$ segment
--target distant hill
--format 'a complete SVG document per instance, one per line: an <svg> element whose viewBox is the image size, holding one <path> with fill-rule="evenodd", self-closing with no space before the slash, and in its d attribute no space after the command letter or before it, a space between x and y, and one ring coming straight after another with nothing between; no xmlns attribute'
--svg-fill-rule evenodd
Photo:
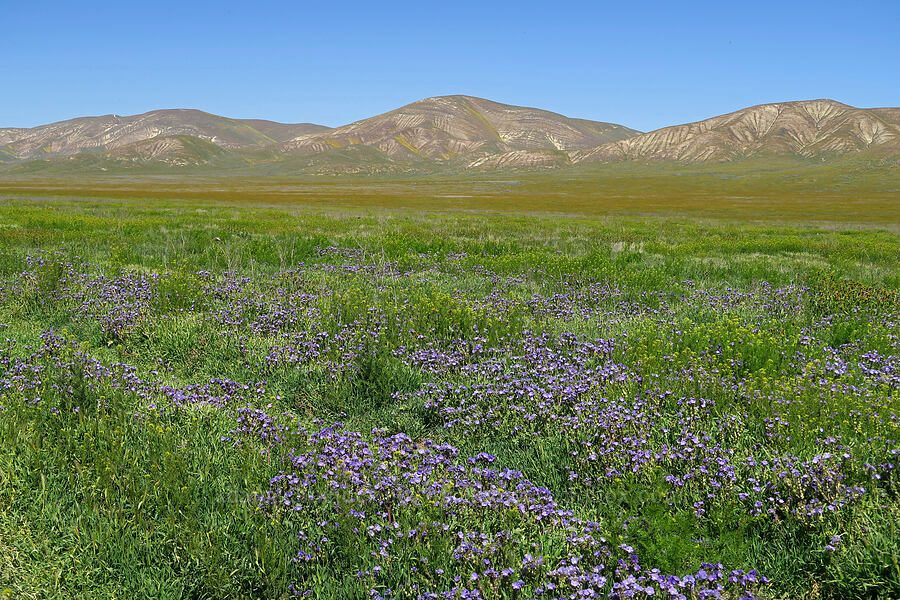
<svg viewBox="0 0 900 600"><path fill-rule="evenodd" d="M267 175L361 173L416 173L543 168L592 163L647 162L682 164L721 163L752 159L757 166L769 161L827 161L845 157L894 161L900 159L900 108L859 109L831 100L814 100L760 105L705 120L644 133L612 123L572 118L544 110L503 104L470 96L455 95L427 98L377 116L334 128L306 123L288 124L258 119L232 119L188 109L160 110L134 116L85 117L32 128L0 128L0 171L13 173L78 172L188 168L210 173L232 173Z"/></svg>
<svg viewBox="0 0 900 600"><path fill-rule="evenodd" d="M208 162L225 154L226 150L211 142L197 137L185 135L171 135L169 136L159 136L120 146L108 151L107 155L112 158L137 162L159 161L171 165L189 165L204 162Z"/></svg>
<svg viewBox="0 0 900 600"><path fill-rule="evenodd" d="M825 158L865 152L885 154L900 154L900 108L859 109L831 100L814 100L760 105L693 123L664 128L623 140L570 154L573 162L612 162L626 160L674 161L693 163L731 161L745 158L781 155L794 155L809 158Z"/></svg>
<svg viewBox="0 0 900 600"><path fill-rule="evenodd" d="M569 118L559 114L538 109L514 106L468 96L444 96L424 99L386 113L324 132L300 136L281 145L280 150L286 153L304 153L327 152L337 148L359 145L375 148L391 159L444 162L459 158L467 159L466 164L478 164L492 157L511 152L517 152L508 162L514 165L527 165L535 162L535 153L550 151L562 152L590 148L607 142L625 139L640 132L617 124Z"/></svg>
<svg viewBox="0 0 900 600"><path fill-rule="evenodd" d="M323 131L329 128L312 124L285 124L259 120L230 119L196 110L173 109L153 111L133 116L108 115L96 117L82 117L27 129L0 129L0 147L7 158L23 160L88 153L100 153L146 140L175 136L190 136L225 149L262 148L303 134Z"/></svg>

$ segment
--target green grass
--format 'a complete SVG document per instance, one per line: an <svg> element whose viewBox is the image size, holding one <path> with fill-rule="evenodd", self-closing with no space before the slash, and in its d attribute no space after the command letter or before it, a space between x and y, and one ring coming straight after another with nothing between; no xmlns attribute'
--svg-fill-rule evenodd
<svg viewBox="0 0 900 600"><path fill-rule="evenodd" d="M396 358L394 349L417 343L409 329L442 343L484 336L488 343L520 339L526 330L628 339L628 349L614 359L660 375L702 361L761 395L758 403L740 407L749 424L772 408L768 397L787 392L795 402L780 412L791 438L776 449L808 455L822 426L855 420L853 404L822 412L812 367L791 364L805 330L828 315L840 315L821 333L828 344L896 354L896 330L869 316L894 314L900 304L897 178L883 169L854 183L838 169L815 171L816 184L800 183L808 167L794 165L779 180L725 166L680 175L648 167L597 171L558 186L548 174L499 179L358 182L146 179L71 182L6 178L0 185L0 280L5 291L28 269L27 283L12 296L3 291L0 337L14 340L0 354L8 359L28 356L46 329L63 330L75 348L61 349L66 360L133 364L141 375L175 385L200 384L219 377L247 383L265 378L274 413L288 412L300 424L341 419L348 428L366 432L374 427L452 442L466 456L487 451L552 491L559 502L610 524L636 513L642 520L629 539L661 568L680 572L708 559L759 569L777 582L766 593L773 598L895 597L900 591L896 491L854 505L838 519L781 526L767 518L751 518L731 505L716 507L715 518L702 526L703 545L692 541L698 526L690 510L672 509L659 498L668 492L655 475L623 477L618 488L584 489L570 482L564 467L582 467L570 454L574 437L563 427L549 424L541 445L499 434L520 421L459 434L443 430L439 416L408 397L432 377ZM297 553L296 523L258 510L254 497L283 466L261 443L223 443L235 426L234 412L204 406L147 414L148 399L114 387L89 388L77 369L46 388L39 407L8 390L0 396L0 598L284 598L299 572L289 559ZM311 294L291 332L300 331L316 318L334 333L349 322L385 329L380 344L360 350L352 373L330 379L324 366L259 366L278 335L217 326L206 317L221 302L202 293L202 271L247 276L255 297L271 300L274 288ZM106 330L101 315L79 316L75 301L57 297L70 283L64 265L74 260L108 276L155 273L153 302L122 333ZM682 299L694 290L758 292L769 285L810 287L809 302L796 314L775 314L743 305L722 313ZM616 318L544 317L527 309L530 297L590 289L597 282L621 291L601 307ZM350 575L364 560L345 547L320 571L303 572L322 597L359 597L366 592ZM301 263L335 267L349 261L320 251L327 246L363 252L368 265L413 273L396 279L321 269L296 280L277 274ZM744 401L704 381L672 381L676 393L713 399L724 412ZM896 423L861 419L853 443L873 435L895 435ZM748 453L765 434L749 427L724 440ZM822 540L839 531L852 541L832 555L821 551ZM875 389L886 416L899 408L896 390ZM512 307L501 315L482 300L497 288ZM611 383L602 393L631 397L645 390ZM677 429L676 409L655 398L653 406ZM662 323L647 311L670 306L677 321ZM47 257L46 265L29 269L28 255ZM627 315L621 303L641 305L646 311ZM726 347L712 358L706 352L720 342Z"/></svg>
<svg viewBox="0 0 900 600"><path fill-rule="evenodd" d="M269 596L286 585L289 567L281 558L288 550L282 528L259 515L247 498L262 483L258 478L267 460L253 452L223 451L219 438L228 432L231 421L215 411L199 410L136 421L131 417L135 400L113 389L99 390L108 406L92 412L90 392L79 390L77 372L73 378L74 392L44 397L63 408L58 415L22 405L3 412L2 429L0 524L4 564L0 569L0 590L12 597L214 597ZM75 405L86 407L77 414L64 409Z"/></svg>

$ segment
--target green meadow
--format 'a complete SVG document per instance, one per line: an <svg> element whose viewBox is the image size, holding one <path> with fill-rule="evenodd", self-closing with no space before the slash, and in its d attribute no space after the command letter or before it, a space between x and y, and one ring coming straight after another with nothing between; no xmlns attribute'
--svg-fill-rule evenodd
<svg viewBox="0 0 900 600"><path fill-rule="evenodd" d="M900 598L900 474L900 173L894 164L847 164L787 164L774 171L750 165L674 169L636 165L547 172L352 179L146 174L71 179L22 175L0 181L0 598L641 598Z"/></svg>

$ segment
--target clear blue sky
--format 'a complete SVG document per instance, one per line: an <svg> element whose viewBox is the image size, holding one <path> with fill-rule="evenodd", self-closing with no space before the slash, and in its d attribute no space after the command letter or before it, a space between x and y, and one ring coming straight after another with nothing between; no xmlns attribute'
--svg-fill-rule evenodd
<svg viewBox="0 0 900 600"><path fill-rule="evenodd" d="M424 97L458 93L553 110L570 116L616 122L643 130L705 118L758 103L827 97L858 106L900 106L900 0L841 2L817 1L681 2L462 2L319 1L171 2L35 2L0 0L0 126L30 126L83 115L138 113L157 108L189 107L233 117L257 117L289 122L309 121L334 126L377 114Z"/></svg>

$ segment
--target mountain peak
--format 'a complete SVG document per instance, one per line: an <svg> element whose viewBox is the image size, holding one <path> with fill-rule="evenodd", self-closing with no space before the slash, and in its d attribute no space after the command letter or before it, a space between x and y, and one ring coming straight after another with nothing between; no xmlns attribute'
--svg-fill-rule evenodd
<svg viewBox="0 0 900 600"><path fill-rule="evenodd" d="M285 124L266 121L231 119L195 109L154 109L138 115L124 116L113 114L90 117L81 117L32 128L0 129L0 144L4 144L3 153L19 160L72 155L87 152L104 152L146 140L180 136L191 136L225 149L260 148L275 144L302 134L322 131L328 128L311 124Z"/></svg>
<svg viewBox="0 0 900 600"><path fill-rule="evenodd" d="M561 166L575 163L628 161L723 162L755 157L796 156L815 159L857 154L878 158L900 155L900 108L860 109L829 98L760 104L703 120L644 133L612 123L572 118L542 109L505 104L469 95L455 94L423 98L382 114L332 129L308 123L287 124L261 119L232 119L193 109L169 108L128 116L114 114L73 119L33 128L0 128L0 161L8 170L25 161L45 158L49 169L61 158L82 155L85 160L67 160L68 168L93 168L105 161L128 166L151 164L182 166L209 164L222 168L281 163L280 172L380 172L416 169L499 169Z"/></svg>
<svg viewBox="0 0 900 600"><path fill-rule="evenodd" d="M635 160L693 162L722 162L757 156L784 154L809 158L863 152L900 152L900 119L894 118L891 109L859 109L831 99L816 99L757 105L701 121L668 127L588 150L571 154L573 162Z"/></svg>
<svg viewBox="0 0 900 600"><path fill-rule="evenodd" d="M373 147L385 154L388 159L450 161L455 159L477 161L485 155L523 150L528 151L565 151L589 148L607 142L626 138L639 132L620 125L575 119L540 109L508 105L466 95L448 95L421 99L389 112L343 126L321 134L301 136L282 145L282 151L294 153L318 152L358 145Z"/></svg>

